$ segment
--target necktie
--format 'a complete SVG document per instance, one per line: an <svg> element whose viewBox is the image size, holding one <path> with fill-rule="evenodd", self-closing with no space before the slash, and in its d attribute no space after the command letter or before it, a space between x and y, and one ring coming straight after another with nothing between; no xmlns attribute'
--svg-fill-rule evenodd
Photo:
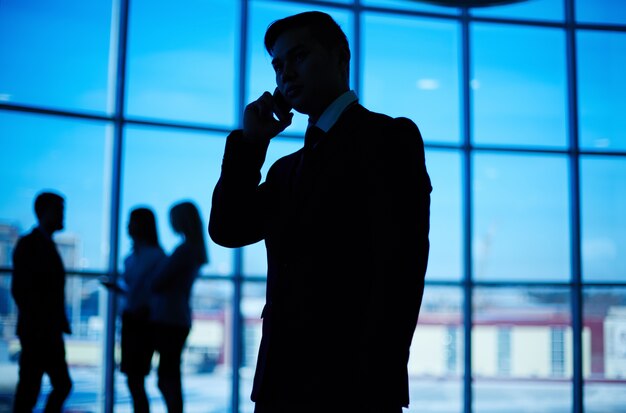
<svg viewBox="0 0 626 413"><path fill-rule="evenodd" d="M315 126L310 126L305 133L304 146L299 163L296 169L293 183L295 192L301 196L305 195L312 182L312 173L313 153L315 148L324 136L325 132L321 129Z"/></svg>
<svg viewBox="0 0 626 413"><path fill-rule="evenodd" d="M316 126L310 126L306 131L304 141L304 146L305 152L309 152L315 148L315 147L323 137L325 133L323 130Z"/></svg>

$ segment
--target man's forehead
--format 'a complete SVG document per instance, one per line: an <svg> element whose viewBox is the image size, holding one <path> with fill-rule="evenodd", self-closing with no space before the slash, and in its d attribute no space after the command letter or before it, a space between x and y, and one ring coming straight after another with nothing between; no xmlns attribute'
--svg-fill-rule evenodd
<svg viewBox="0 0 626 413"><path fill-rule="evenodd" d="M301 46L307 47L316 44L317 40L313 37L309 28L307 27L300 28L297 28L286 30L277 37L272 48L272 55L274 59L282 59L291 51Z"/></svg>

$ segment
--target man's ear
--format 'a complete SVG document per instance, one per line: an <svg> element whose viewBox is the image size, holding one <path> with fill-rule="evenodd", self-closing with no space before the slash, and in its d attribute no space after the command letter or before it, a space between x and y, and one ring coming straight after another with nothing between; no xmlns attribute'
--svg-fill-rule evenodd
<svg viewBox="0 0 626 413"><path fill-rule="evenodd" d="M349 48L345 46L340 46L337 51L339 60L339 61L342 66L342 68L349 68L350 61L351 55Z"/></svg>
<svg viewBox="0 0 626 413"><path fill-rule="evenodd" d="M351 55L348 47L337 47L334 52L337 59L338 67L342 74L343 73L347 80L349 78L350 66L350 59Z"/></svg>

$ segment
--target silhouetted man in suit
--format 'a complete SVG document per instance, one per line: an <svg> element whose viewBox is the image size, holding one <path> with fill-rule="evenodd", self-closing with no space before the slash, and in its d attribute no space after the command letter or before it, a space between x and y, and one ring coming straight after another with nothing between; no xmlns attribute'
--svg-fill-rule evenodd
<svg viewBox="0 0 626 413"><path fill-rule="evenodd" d="M18 308L17 332L21 345L21 351L19 363L19 380L15 394L14 409L16 413L31 412L37 401L44 372L48 375L53 389L48 397L44 412L61 412L63 403L70 393L72 385L65 357L65 349L63 333L71 333L65 310L65 272L63 263L52 238L53 233L64 228L64 199L59 194L44 192L38 195L35 201L35 211L39 225L28 234L19 239L14 251L13 258L14 273L12 279L11 291Z"/></svg>
<svg viewBox="0 0 626 413"><path fill-rule="evenodd" d="M209 231L214 242L227 247L241 247L265 239L268 261L266 304L262 312L263 333L252 393L257 413L296 412L300 413L343 412L399 413L409 403L407 366L409 351L421 303L429 249L429 215L431 186L425 163L423 142L417 126L410 120L371 112L360 105L354 92L349 90L349 47L344 33L331 17L321 12L307 12L274 22L266 32L265 41L276 75L277 90L273 95L267 92L246 107L242 130L234 130L227 138L220 179L214 191ZM310 117L303 148L274 162L262 184L260 172L270 140L292 123L287 105Z"/></svg>

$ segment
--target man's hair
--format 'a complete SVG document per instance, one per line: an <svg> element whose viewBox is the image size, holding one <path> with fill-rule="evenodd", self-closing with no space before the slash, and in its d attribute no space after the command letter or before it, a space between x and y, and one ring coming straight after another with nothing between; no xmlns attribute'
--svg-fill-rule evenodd
<svg viewBox="0 0 626 413"><path fill-rule="evenodd" d="M63 196L57 193L51 192L42 192L36 197L34 205L35 213L39 220L50 208L55 206L59 204L63 204L64 200Z"/></svg>
<svg viewBox="0 0 626 413"><path fill-rule="evenodd" d="M133 233L131 236L134 241L139 241L151 246L159 246L155 215L151 209L143 207L139 207L132 210L130 214L130 220L133 224Z"/></svg>
<svg viewBox="0 0 626 413"><path fill-rule="evenodd" d="M330 51L338 47L343 48L349 53L349 46L347 38L341 28L330 15L317 11L310 11L294 15L281 19L277 20L270 24L266 32L264 41L266 49L271 56L272 50L276 41L280 35L287 31L305 27L309 28L311 34L326 50Z"/></svg>

